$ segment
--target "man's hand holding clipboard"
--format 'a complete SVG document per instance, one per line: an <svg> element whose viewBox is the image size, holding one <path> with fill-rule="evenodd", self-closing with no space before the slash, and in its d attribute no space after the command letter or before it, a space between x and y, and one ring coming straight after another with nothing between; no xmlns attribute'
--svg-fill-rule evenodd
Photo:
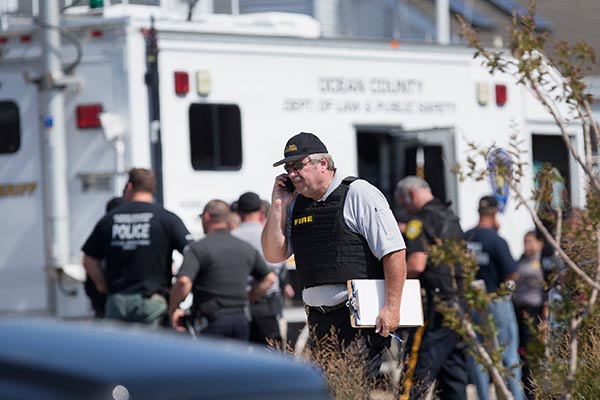
<svg viewBox="0 0 600 400"><path fill-rule="evenodd" d="M383 308L380 310L379 314L376 319L375 329L375 333L378 333L382 336L386 337L389 333L394 331L398 325L400 318L399 312L398 312L400 304L385 304Z"/></svg>
<svg viewBox="0 0 600 400"><path fill-rule="evenodd" d="M390 310L385 307L385 284L384 280L355 279L347 281L349 298L348 302L350 313L351 325L356 328L372 328L379 329L381 334L387 336L385 331L381 331L383 327L376 324L381 323L394 321L394 328L388 329L388 333L398 327L423 326L423 313L420 283L418 279L407 279L404 284L400 307L400 313L394 317L389 315Z"/></svg>

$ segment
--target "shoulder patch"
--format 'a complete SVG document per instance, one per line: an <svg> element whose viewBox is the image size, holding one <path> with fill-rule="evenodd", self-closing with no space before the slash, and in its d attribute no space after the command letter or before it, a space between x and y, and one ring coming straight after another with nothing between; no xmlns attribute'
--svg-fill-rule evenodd
<svg viewBox="0 0 600 400"><path fill-rule="evenodd" d="M416 220L411 220L407 223L406 230L406 236L409 240L413 240L420 236L421 233L423 228L423 224L421 220L418 220L414 219Z"/></svg>

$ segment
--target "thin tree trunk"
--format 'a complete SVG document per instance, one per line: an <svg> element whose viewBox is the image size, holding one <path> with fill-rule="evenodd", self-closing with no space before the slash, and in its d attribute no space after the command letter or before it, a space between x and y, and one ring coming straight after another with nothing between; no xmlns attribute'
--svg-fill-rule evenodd
<svg viewBox="0 0 600 400"><path fill-rule="evenodd" d="M496 388L497 393L505 400L514 400L514 397L507 387L503 377L494 364L486 349L484 347L479 341L470 321L463 317L462 321L467 334L472 341L476 352L484 360L484 364L490 375L490 377Z"/></svg>
<svg viewBox="0 0 600 400"><path fill-rule="evenodd" d="M578 335L580 323L576 320L579 318L573 318L570 323L570 327L569 350L570 354L569 367L568 374L566 379L564 392L561 396L561 400L570 400L572 397L572 390L574 385L575 379L575 375L577 370L578 354Z"/></svg>
<svg viewBox="0 0 600 400"><path fill-rule="evenodd" d="M590 299L585 311L580 315L571 319L570 328L569 353L570 351L569 369L565 385L565 389L560 399L569 400L572 398L572 391L573 389L578 366L578 337L579 329L584 318L584 317L592 312L598 297L598 289L593 288L591 292ZM600 229L596 235L597 259L595 279L596 283L600 281Z"/></svg>

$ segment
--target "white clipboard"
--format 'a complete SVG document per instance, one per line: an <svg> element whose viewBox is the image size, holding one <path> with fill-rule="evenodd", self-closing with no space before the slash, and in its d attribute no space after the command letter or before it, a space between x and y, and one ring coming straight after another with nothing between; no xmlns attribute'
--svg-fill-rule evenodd
<svg viewBox="0 0 600 400"><path fill-rule="evenodd" d="M350 311L351 327L360 328L375 327L376 318L383 307L385 303L385 280L355 279L347 281L348 289L348 304ZM423 326L423 310L420 283L418 279L406 279L403 289L401 301L399 326L406 327L419 326Z"/></svg>

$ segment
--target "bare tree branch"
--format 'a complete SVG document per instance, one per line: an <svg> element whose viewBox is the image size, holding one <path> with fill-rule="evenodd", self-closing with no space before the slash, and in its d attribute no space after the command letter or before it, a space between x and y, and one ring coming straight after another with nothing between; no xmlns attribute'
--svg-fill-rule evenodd
<svg viewBox="0 0 600 400"><path fill-rule="evenodd" d="M550 243L557 254L565 263L570 268L587 283L594 288L600 290L600 283L596 282L583 271L565 252L560 245L545 227L537 214L530 204L528 204L519 189L509 180L509 185L515 194L526 208L533 220L537 228L541 231L548 243Z"/></svg>
<svg viewBox="0 0 600 400"><path fill-rule="evenodd" d="M497 391L498 389L505 400L513 400L514 398L507 386L501 374L486 350L478 339L476 332L475 332L471 323L466 317L462 317L462 324L476 352L483 360Z"/></svg>

